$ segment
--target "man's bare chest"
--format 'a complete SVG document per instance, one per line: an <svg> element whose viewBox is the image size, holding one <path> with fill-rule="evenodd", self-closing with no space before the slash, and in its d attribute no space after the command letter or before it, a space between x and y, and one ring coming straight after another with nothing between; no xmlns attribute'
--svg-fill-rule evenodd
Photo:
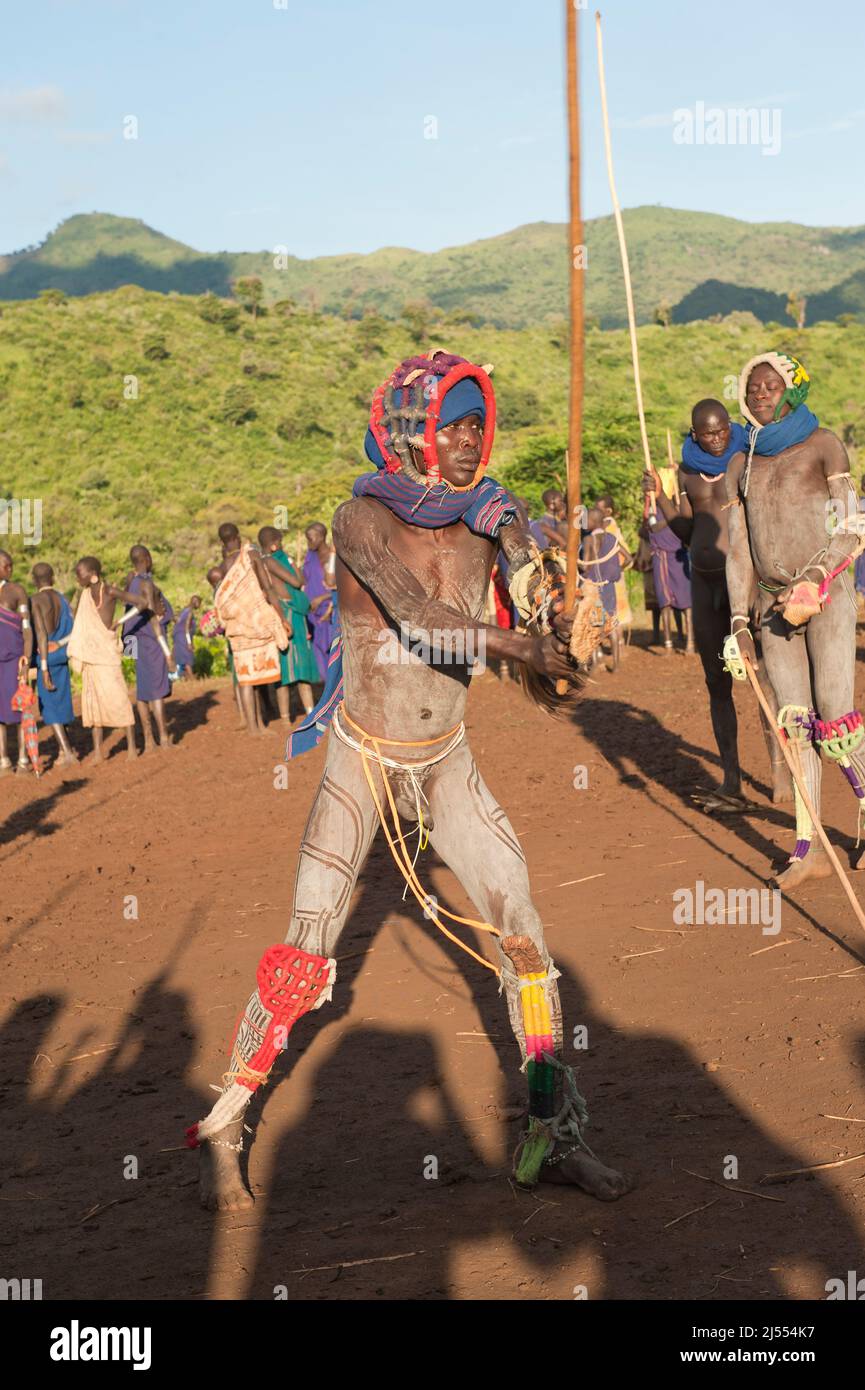
<svg viewBox="0 0 865 1390"><path fill-rule="evenodd" d="M452 603L464 611L472 611L482 603L488 586L495 550L490 541L469 531L462 523L437 530L421 528L394 527L390 537L390 549L416 576L428 596Z"/></svg>
<svg viewBox="0 0 865 1390"><path fill-rule="evenodd" d="M830 496L820 459L804 449L800 452L789 450L786 456L761 458L755 456L747 482L746 513L751 540L767 541L770 537L775 545L795 535L820 533L826 542L829 538L827 523L827 505Z"/></svg>
<svg viewBox="0 0 865 1390"><path fill-rule="evenodd" d="M705 515L719 521L724 515L723 506L726 500L725 489L725 474L719 474L717 479L707 480L701 476L688 477L685 487L685 493L695 519L700 515Z"/></svg>

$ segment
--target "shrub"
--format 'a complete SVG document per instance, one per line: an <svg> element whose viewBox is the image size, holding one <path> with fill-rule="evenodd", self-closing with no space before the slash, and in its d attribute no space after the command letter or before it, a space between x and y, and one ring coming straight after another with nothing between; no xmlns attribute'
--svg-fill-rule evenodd
<svg viewBox="0 0 865 1390"><path fill-rule="evenodd" d="M194 658L193 663L193 674L198 678L223 677L230 675L226 640L220 637L205 638L197 633L193 639Z"/></svg>
<svg viewBox="0 0 865 1390"><path fill-rule="evenodd" d="M224 394L220 414L221 419L226 423L238 426L249 420L254 419L256 415L252 394L245 385L236 384L229 387Z"/></svg>
<svg viewBox="0 0 865 1390"><path fill-rule="evenodd" d="M497 401L497 424L504 429L518 429L538 424L541 413L541 403L537 393L532 389L506 385L499 390Z"/></svg>
<svg viewBox="0 0 865 1390"><path fill-rule="evenodd" d="M169 357L169 353L166 347L165 340L163 335L154 333L147 336L144 341L143 348L143 354L146 359L152 361L158 361L163 360Z"/></svg>

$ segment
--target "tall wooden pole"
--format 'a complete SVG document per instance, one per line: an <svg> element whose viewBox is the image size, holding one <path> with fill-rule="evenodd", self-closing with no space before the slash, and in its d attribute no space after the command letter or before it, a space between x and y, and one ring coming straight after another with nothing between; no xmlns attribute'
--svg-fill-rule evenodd
<svg viewBox="0 0 865 1390"><path fill-rule="evenodd" d="M581 202L579 79L578 67L579 57L577 0L564 0L566 17L567 86L569 158L570 256L569 284L570 288L570 384L569 439L567 462L568 530L565 612L574 606L581 536L580 515L584 370L584 312L585 256Z"/></svg>
<svg viewBox="0 0 865 1390"><path fill-rule="evenodd" d="M581 202L577 0L565 0L566 72L568 123L569 193L570 386L569 399L569 440L566 458L568 521L564 612L574 609L578 577L578 562L582 528L580 524L584 353L584 298L585 254ZM556 693L563 696L568 690L568 680L561 679L556 682Z"/></svg>

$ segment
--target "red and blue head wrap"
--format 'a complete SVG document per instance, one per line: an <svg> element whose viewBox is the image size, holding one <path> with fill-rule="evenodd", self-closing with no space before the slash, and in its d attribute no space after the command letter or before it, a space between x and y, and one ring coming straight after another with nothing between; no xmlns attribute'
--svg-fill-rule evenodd
<svg viewBox="0 0 865 1390"><path fill-rule="evenodd" d="M441 527L462 519L474 532L494 538L500 527L518 513L512 496L492 479L483 478L491 453L495 430L495 396L487 369L455 355L439 351L402 361L374 394L364 452L379 472L363 475L354 485L353 496L370 496L386 504L402 521L428 528ZM480 460L472 484L459 489L441 477L436 446L437 431L471 414L479 415L484 429ZM421 472L414 460L411 449L421 450L426 472Z"/></svg>

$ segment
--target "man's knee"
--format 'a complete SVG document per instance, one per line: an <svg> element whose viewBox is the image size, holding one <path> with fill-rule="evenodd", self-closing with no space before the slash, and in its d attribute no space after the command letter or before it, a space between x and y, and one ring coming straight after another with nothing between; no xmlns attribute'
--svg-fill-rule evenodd
<svg viewBox="0 0 865 1390"><path fill-rule="evenodd" d="M540 947L543 956L546 951L541 920L528 892L526 884L526 891L522 893L497 889L488 894L489 913L490 923L500 931L503 937L515 935L528 935Z"/></svg>

